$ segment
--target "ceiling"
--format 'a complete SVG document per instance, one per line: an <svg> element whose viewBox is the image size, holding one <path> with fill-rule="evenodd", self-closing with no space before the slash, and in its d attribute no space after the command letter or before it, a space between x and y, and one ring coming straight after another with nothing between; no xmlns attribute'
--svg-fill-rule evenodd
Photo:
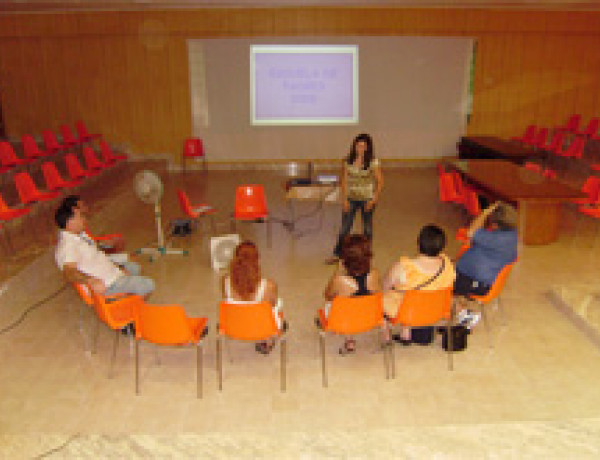
<svg viewBox="0 0 600 460"><path fill-rule="evenodd" d="M272 7L342 6L349 7L408 7L431 8L483 8L553 10L600 11L600 0L583 1L579 0L420 0L279 0L264 0L260 1L240 0L107 0L103 1L89 0L0 0L0 12L43 12L76 11L135 10L176 8Z"/></svg>

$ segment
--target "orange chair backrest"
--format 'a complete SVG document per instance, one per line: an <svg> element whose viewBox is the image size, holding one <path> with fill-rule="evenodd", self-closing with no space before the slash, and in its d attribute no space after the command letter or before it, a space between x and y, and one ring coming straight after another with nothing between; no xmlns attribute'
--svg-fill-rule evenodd
<svg viewBox="0 0 600 460"><path fill-rule="evenodd" d="M569 156L576 158L582 158L586 140L582 137L576 137L572 142L569 147L567 151Z"/></svg>
<svg viewBox="0 0 600 460"><path fill-rule="evenodd" d="M493 300L499 296L507 281L509 275L516 262L516 261L512 263L507 265L500 271L495 280L488 293L482 296L471 296L477 299L484 303L487 303Z"/></svg>
<svg viewBox="0 0 600 460"><path fill-rule="evenodd" d="M543 147L546 143L549 132L548 128L543 127L536 134L533 141L532 140L531 144L538 147Z"/></svg>
<svg viewBox="0 0 600 460"><path fill-rule="evenodd" d="M86 126L82 120L77 120L75 123L75 127L78 134L80 138L84 138L89 136Z"/></svg>
<svg viewBox="0 0 600 460"><path fill-rule="evenodd" d="M29 174L25 172L20 172L14 175L14 180L15 184L20 200L24 203L28 202L35 199L34 196L35 194L40 193L36 186Z"/></svg>
<svg viewBox="0 0 600 460"><path fill-rule="evenodd" d="M203 143L200 138L188 138L184 141L183 152L184 157L202 157L204 154Z"/></svg>
<svg viewBox="0 0 600 460"><path fill-rule="evenodd" d="M125 325L136 321L140 307L144 302L142 296L133 295L108 303L103 295L98 294L92 289L88 287L93 302L93 306L97 316L101 320L113 329L120 329Z"/></svg>
<svg viewBox="0 0 600 460"><path fill-rule="evenodd" d="M190 216L193 214L193 210L190 203L189 198L186 193L182 190L178 188L177 193L179 202L182 210L186 215Z"/></svg>
<svg viewBox="0 0 600 460"><path fill-rule="evenodd" d="M31 135L22 135L21 142L23 146L24 152L26 157L33 158L43 155L34 139Z"/></svg>
<svg viewBox="0 0 600 460"><path fill-rule="evenodd" d="M584 192L591 200L595 201L598 199L600 192L600 177L592 175L588 177L582 187L582 192Z"/></svg>
<svg viewBox="0 0 600 460"><path fill-rule="evenodd" d="M383 324L383 308L382 293L371 294L371 295L351 297L337 297L332 300L327 323L327 330L339 334L351 335L366 332Z"/></svg>
<svg viewBox="0 0 600 460"><path fill-rule="evenodd" d="M74 153L70 153L65 156L65 161L67 168L68 172L71 176L75 176L80 175L85 172L83 168L79 162L77 158Z"/></svg>
<svg viewBox="0 0 600 460"><path fill-rule="evenodd" d="M564 133L562 132L556 132L553 136L551 142L548 144L547 149L553 152L560 151L562 148L564 140Z"/></svg>
<svg viewBox="0 0 600 460"><path fill-rule="evenodd" d="M3 198L1 194L0 196L0 212L4 212L12 210L10 209L6 203Z"/></svg>
<svg viewBox="0 0 600 460"><path fill-rule="evenodd" d="M455 181L453 175L449 173L443 173L439 178L439 196L440 200L444 202L455 201L459 200L460 197L455 185Z"/></svg>
<svg viewBox="0 0 600 460"><path fill-rule="evenodd" d="M581 115L579 114L574 114L569 117L569 118L565 127L567 131L576 131L578 128L581 119Z"/></svg>
<svg viewBox="0 0 600 460"><path fill-rule="evenodd" d="M94 168L102 167L102 164L98 159L95 154L94 150L90 147L89 146L83 148L83 156L86 163L87 167L91 169Z"/></svg>
<svg viewBox="0 0 600 460"><path fill-rule="evenodd" d="M193 340L193 336L187 316L182 307L177 305L163 305L157 306L145 304L140 304L136 326L136 335L138 339L143 339L153 343L165 345L180 345L189 343Z"/></svg>
<svg viewBox="0 0 600 460"><path fill-rule="evenodd" d="M223 301L219 305L219 333L238 340L254 341L265 340L271 337L277 336L280 332L273 316L273 309L271 303L267 302L246 303L240 304Z"/></svg>
<svg viewBox="0 0 600 460"><path fill-rule="evenodd" d="M470 188L465 188L465 195L464 202L468 213L472 216L477 216L481 213L481 209L477 192Z"/></svg>
<svg viewBox="0 0 600 460"><path fill-rule="evenodd" d="M59 149L60 147L56 138L53 132L49 130L44 130L42 133L44 143L47 149Z"/></svg>
<svg viewBox="0 0 600 460"><path fill-rule="evenodd" d="M0 159L1 163L5 166L11 166L15 164L18 159L14 150L10 143L6 141L0 141Z"/></svg>
<svg viewBox="0 0 600 460"><path fill-rule="evenodd" d="M72 143L76 143L76 140L71 130L68 125L61 125L59 128L63 141L64 142Z"/></svg>
<svg viewBox="0 0 600 460"><path fill-rule="evenodd" d="M522 139L523 142L533 142L535 138L536 126L534 125L528 125L526 128L524 133L521 139Z"/></svg>
<svg viewBox="0 0 600 460"><path fill-rule="evenodd" d="M263 185L254 185L243 185L238 187L236 191L235 212L235 217L240 218L254 218L266 216L268 214L265 194Z"/></svg>
<svg viewBox="0 0 600 460"><path fill-rule="evenodd" d="M432 325L442 320L446 320L450 318L452 302L452 287L438 290L414 290L406 292L403 296L401 305L400 305L397 316L393 321L394 324L401 324L405 326L419 327Z"/></svg>
<svg viewBox="0 0 600 460"><path fill-rule="evenodd" d="M593 117L589 122L585 130L584 129L584 134L592 136L593 135L597 134L598 129L600 122L599 118Z"/></svg>
<svg viewBox="0 0 600 460"><path fill-rule="evenodd" d="M47 186L49 190L53 190L61 187L63 180L58 171L55 165L50 161L45 161L41 166L42 172Z"/></svg>

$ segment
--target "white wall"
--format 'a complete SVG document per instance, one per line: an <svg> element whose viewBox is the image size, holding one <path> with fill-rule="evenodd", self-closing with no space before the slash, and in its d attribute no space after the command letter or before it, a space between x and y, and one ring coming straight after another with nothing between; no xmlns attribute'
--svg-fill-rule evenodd
<svg viewBox="0 0 600 460"><path fill-rule="evenodd" d="M367 132L373 135L377 157L393 159L426 159L455 154L457 141L464 132L469 67L473 40L465 38L395 37L355 37L299 38L188 40L193 133L203 139L212 161L312 159L325 160L342 158L347 152L353 137L358 133ZM249 69L249 45L264 44L359 44L359 121L357 125L333 126L250 126Z"/></svg>

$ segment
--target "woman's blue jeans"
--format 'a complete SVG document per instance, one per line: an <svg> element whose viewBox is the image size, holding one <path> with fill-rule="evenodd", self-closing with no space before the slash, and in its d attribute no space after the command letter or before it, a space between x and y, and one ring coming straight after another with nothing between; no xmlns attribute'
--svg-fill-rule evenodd
<svg viewBox="0 0 600 460"><path fill-rule="evenodd" d="M349 200L350 208L348 212L342 212L342 221L341 228L338 240L334 250L334 255L340 258L341 252L341 247L344 237L350 233L353 225L356 212L360 209L362 219L364 235L370 240L372 239L373 227L372 221L373 217L374 208L368 211L365 208L368 201L361 201Z"/></svg>

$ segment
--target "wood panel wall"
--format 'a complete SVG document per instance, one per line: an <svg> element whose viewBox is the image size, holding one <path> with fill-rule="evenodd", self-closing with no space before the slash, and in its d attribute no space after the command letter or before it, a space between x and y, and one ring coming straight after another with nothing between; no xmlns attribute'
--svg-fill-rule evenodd
<svg viewBox="0 0 600 460"><path fill-rule="evenodd" d="M0 16L0 91L7 133L12 136L35 133L83 118L92 131L102 132L112 141L130 145L135 153L178 155L182 141L191 131L186 39L215 37L345 35L471 36L478 39L478 49L475 72L473 114L468 128L469 134L492 134L508 136L518 133L530 122L550 126L563 122L570 113L579 112L586 118L600 115L600 12L582 12L365 8L317 8L241 9L237 8L130 12L108 12L41 14L14 14Z"/></svg>

